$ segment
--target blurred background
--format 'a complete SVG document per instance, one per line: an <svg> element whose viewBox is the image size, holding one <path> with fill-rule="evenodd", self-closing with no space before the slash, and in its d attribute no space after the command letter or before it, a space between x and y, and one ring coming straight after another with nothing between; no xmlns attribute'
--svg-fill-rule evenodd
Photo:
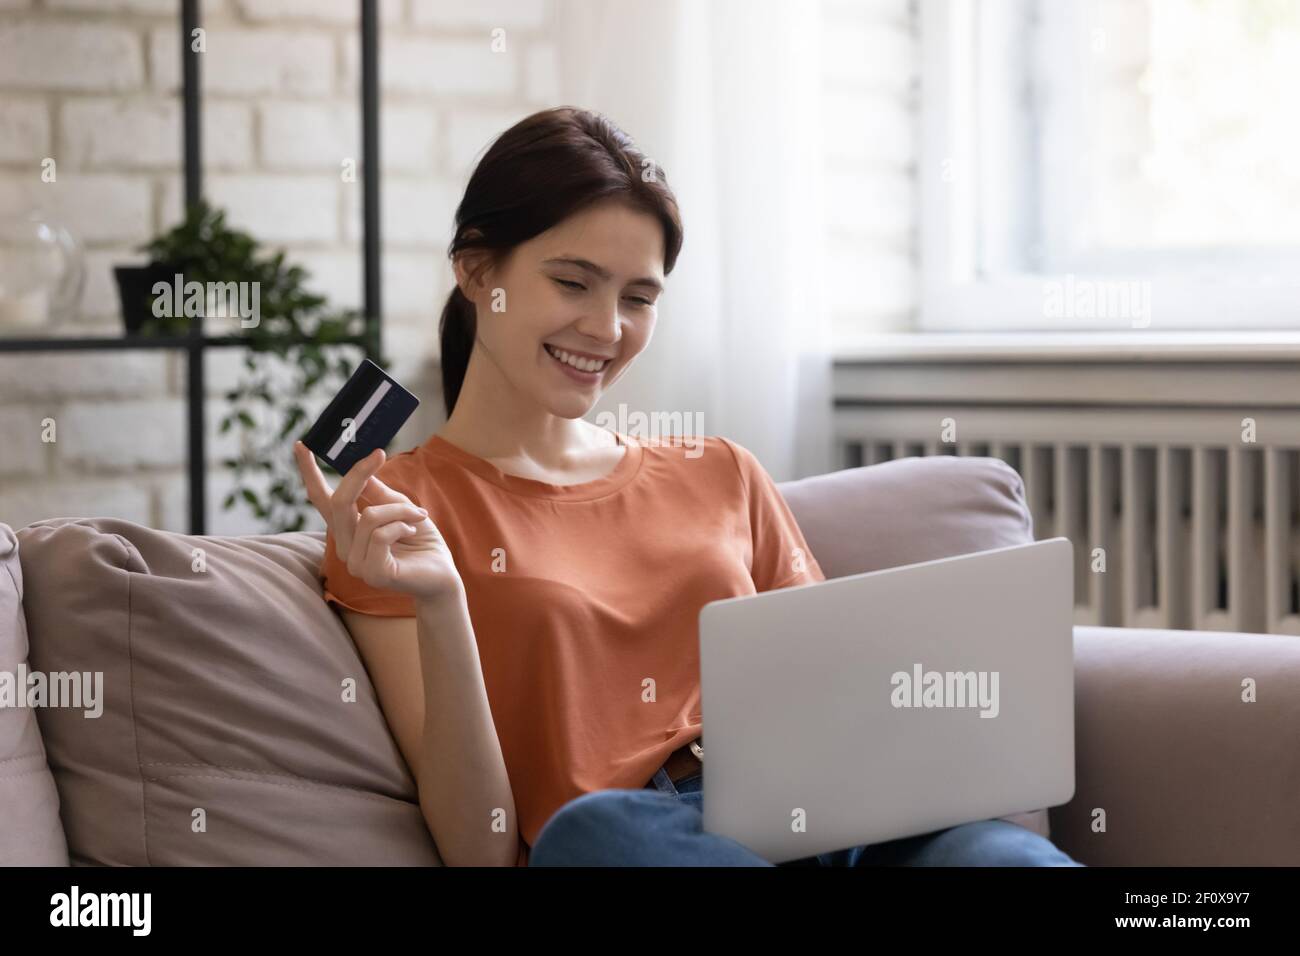
<svg viewBox="0 0 1300 956"><path fill-rule="evenodd" d="M1061 533L1075 542L1079 622L1300 632L1300 142L1292 99L1300 82L1300 2L1260 0L378 0L382 350L390 372L424 401L391 450L419 444L441 423L436 323L452 280L446 253L455 208L473 163L496 135L534 110L567 103L606 112L661 166L680 201L687 234L651 347L597 409L652 414L742 442L781 480L916 454L997 455L1022 474L1039 538ZM114 269L151 261L142 246L179 225L184 212L181 4L172 0L0 0L0 339L124 337L124 315ZM303 285L338 313L364 309L360 0L202 0L202 196L234 227L306 271ZM0 351L0 518L15 527L57 515L112 515L167 530L189 531L186 352L176 349L45 350ZM218 535L273 530L276 467L235 474L233 458L275 457L275 432L292 398L314 417L343 379L341 364L307 388L293 354L248 369L240 347L204 351L205 530ZM304 500L280 494L275 512L318 526ZM326 346L320 353L357 362L357 346Z"/></svg>
<svg viewBox="0 0 1300 956"><path fill-rule="evenodd" d="M839 286L838 312L846 323L904 324L914 304L911 257L915 16L907 3L788 4L396 0L375 3L380 30L383 336L391 373L427 400L393 447L421 442L440 422L436 323L452 279L446 255L454 211L473 163L496 135L536 109L568 103L605 111L657 159L679 196L689 236L654 343L606 405L671 412L751 444L775 471L795 471L794 429L760 427L762 406L786 419L798 390L784 362L787 342L827 354L828 346L791 318L819 313L820 282L801 238L821 215L797 189L804 174L812 198L823 170L841 181L858 209L836 217L836 259L846 273L871 258L874 280ZM25 302L15 274L0 308L0 335L122 335L114 267L147 261L138 246L180 222L183 204L180 4L171 0L6 0L0 7L0 207L13 217L37 209L83 248L85 281L72 308L48 311ZM203 195L235 225L309 270L311 287L339 308L362 306L361 174L346 182L340 163L359 165L361 144L359 3L355 0L203 0L201 61ZM6 451L0 509L13 525L70 511L116 514L160 527L185 529L185 354L137 352L0 355L4 433L23 437L48 413L63 432L50 447L17 441ZM230 481L219 461L235 452L236 436L217 427L243 367L237 349L207 351L211 530L235 534L261 526L250 509L219 507ZM842 136L826 144L814 138L823 92L842 119ZM829 453L819 447L806 469L826 470ZM726 422L753 409L747 430ZM889 209L870 212L874 196L889 196ZM47 159L57 164L54 182L41 177ZM828 439L825 420L806 446Z"/></svg>

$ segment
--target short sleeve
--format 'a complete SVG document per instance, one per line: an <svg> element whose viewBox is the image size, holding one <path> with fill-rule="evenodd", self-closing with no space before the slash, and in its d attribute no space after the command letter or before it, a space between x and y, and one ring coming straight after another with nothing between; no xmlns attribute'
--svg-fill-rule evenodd
<svg viewBox="0 0 1300 956"><path fill-rule="evenodd" d="M775 483L753 454L741 445L723 438L735 457L745 489L752 540L752 558L751 575L758 592L823 581L825 577L784 498Z"/></svg>
<svg viewBox="0 0 1300 956"><path fill-rule="evenodd" d="M338 557L333 533L327 531L324 555L320 572L323 583L325 601L357 612L386 617L415 617L417 612L414 596L401 592L375 588L348 572L345 560ZM377 473L380 480L406 496L418 506L425 506L413 488L414 482L408 480L410 475L409 464L403 457L394 457L387 460Z"/></svg>

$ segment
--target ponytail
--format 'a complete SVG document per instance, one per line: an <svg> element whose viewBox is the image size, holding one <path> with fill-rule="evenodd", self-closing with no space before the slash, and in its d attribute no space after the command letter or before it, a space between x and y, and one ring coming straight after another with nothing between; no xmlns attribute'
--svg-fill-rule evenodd
<svg viewBox="0 0 1300 956"><path fill-rule="evenodd" d="M452 290L442 311L439 328L441 358L440 362L444 401L449 418L462 388L476 334L476 316L474 304L464 296L457 284Z"/></svg>

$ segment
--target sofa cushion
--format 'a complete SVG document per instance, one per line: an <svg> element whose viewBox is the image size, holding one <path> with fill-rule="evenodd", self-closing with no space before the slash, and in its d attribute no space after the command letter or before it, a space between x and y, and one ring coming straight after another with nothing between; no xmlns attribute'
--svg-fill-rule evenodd
<svg viewBox="0 0 1300 956"><path fill-rule="evenodd" d="M417 803L415 784L388 729L366 671L345 627L323 600L317 573L324 545L323 531L231 537L193 536L154 530L115 518L62 518L33 523L19 532L33 667L48 671L102 672L102 715L93 719L71 709L44 709L37 714L61 797L68 848L73 864L146 865L434 864L440 862Z"/></svg>
<svg viewBox="0 0 1300 956"><path fill-rule="evenodd" d="M904 458L783 483L779 486L827 577L837 577L1025 543L1034 541L1031 515L1025 503L1023 481L1014 469L998 458L941 455Z"/></svg>
<svg viewBox="0 0 1300 956"><path fill-rule="evenodd" d="M1032 519L1024 499L1024 485L1018 473L1003 461L992 457L940 455L904 458L783 483L778 485L817 560L828 579L1009 546L1034 542ZM1000 818L1050 837L1050 820L1046 807Z"/></svg>
<svg viewBox="0 0 1300 956"><path fill-rule="evenodd" d="M0 697L0 828L0 866L66 866L69 862L67 846L59 814L59 796L47 760L35 710L27 706L25 671L28 667L28 635L23 606L24 589L18 538L9 526L0 522L0 679L8 690L0 687L0 694L13 693L14 698Z"/></svg>

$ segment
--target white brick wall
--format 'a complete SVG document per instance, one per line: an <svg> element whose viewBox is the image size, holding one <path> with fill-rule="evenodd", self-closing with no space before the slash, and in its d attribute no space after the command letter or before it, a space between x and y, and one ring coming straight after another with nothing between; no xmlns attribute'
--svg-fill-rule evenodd
<svg viewBox="0 0 1300 956"><path fill-rule="evenodd" d="M278 25L291 22L316 22L350 26L356 23L358 15L358 3L354 0L233 0L239 12L246 20L255 23L268 23ZM401 0L379 0L380 24L399 24L402 20L403 5Z"/></svg>
<svg viewBox="0 0 1300 956"><path fill-rule="evenodd" d="M491 27L537 29L544 24L547 12L546 0L478 0L474 3L465 3L460 0L411 0L412 16L415 26L436 28Z"/></svg>
<svg viewBox="0 0 1300 956"><path fill-rule="evenodd" d="M27 100L10 98L0 103L0 163L27 164L38 163L41 158L49 154L51 131L49 113L43 102L34 98Z"/></svg>
<svg viewBox="0 0 1300 956"><path fill-rule="evenodd" d="M60 111L60 126L63 138L59 159L77 168L92 169L112 168L125 169L154 168L175 169L181 162L181 108L176 98L160 98L154 99L135 99L105 98L65 100Z"/></svg>
<svg viewBox="0 0 1300 956"><path fill-rule="evenodd" d="M60 321L60 331L114 335L121 331L111 267L144 261L136 247L181 216L180 30L175 0L0 0L0 211L37 203L65 221L85 243L87 278L79 312ZM202 60L205 190L233 219L310 270L315 288L343 308L361 305L361 184L342 181L341 162L360 159L359 45L356 0L203 0L207 50ZM436 325L452 276L444 252L464 180L490 140L523 116L558 99L553 0L381 0L383 117L385 344L397 375L423 395L438 396ZM0 356L0 519L18 527L42 517L108 515L186 531L184 355L108 352ZM830 296L837 334L907 325L913 312L915 10L910 0L821 0L825 8L824 109L835 135L827 137L832 269L842 277ZM209 532L226 535L260 530L247 512L220 510L231 481L218 460L234 452L233 435L217 436L224 398L242 374L242 353L217 349L208 353ZM439 424L438 401L427 401L397 441L419 441ZM48 416L58 421L58 442L40 443L40 421ZM57 182L40 182L40 161L57 161ZM493 52L491 30L505 29L506 52Z"/></svg>
<svg viewBox="0 0 1300 956"><path fill-rule="evenodd" d="M46 443L33 439L33 431L39 437L39 421L33 430L33 416L24 410L15 408L0 408L0 442L4 443L6 453L0 460L0 479L8 480L17 477L29 477L35 479L44 473L47 459Z"/></svg>
<svg viewBox="0 0 1300 956"><path fill-rule="evenodd" d="M29 172L23 173L7 170L0 174L0 209L19 209L27 202L33 202L58 218L83 241L91 244L139 240L147 237L151 224L152 191L150 181L145 177L102 172L74 174L61 162L57 167L58 180L46 184L39 179L39 166L32 166Z"/></svg>
<svg viewBox="0 0 1300 956"><path fill-rule="evenodd" d="M223 25L221 21L208 20L206 54L202 60L204 91L208 94L246 95L288 93L307 95L329 95L334 89L337 42L327 33L314 34L306 27L290 30L248 30ZM175 24L171 23L153 30L149 42L153 87L160 92L173 93L179 90L181 68L179 50L180 36Z"/></svg>
<svg viewBox="0 0 1300 956"><path fill-rule="evenodd" d="M448 113L444 146L444 160L461 181L467 179L478 157L486 150L492 139L531 112L531 108L522 107L513 109L453 109Z"/></svg>
<svg viewBox="0 0 1300 956"><path fill-rule="evenodd" d="M181 216L180 42L175 0L0 0L0 211L37 205L63 220L85 243L87 278L79 311L59 322L62 331L114 335L121 330L111 267L144 261L136 247ZM268 243L281 244L314 275L313 287L342 307L358 307L361 299L361 184L342 181L341 162L360 159L359 44L356 0L204 0L203 137L206 194L238 224ZM424 394L436 395L436 322L452 276L444 256L454 210L471 157L487 139L551 98L557 82L547 0L477 4L381 0L383 112L385 339L397 373ZM0 436L22 447L0 465L0 519L15 525L64 514L111 514L185 531L185 356L177 354L105 352L73 355L0 355ZM224 399L243 371L240 353L214 349L207 357L209 461L234 453L233 434L217 437ZM256 530L250 515L219 509L229 478L214 466L209 477L210 531L220 534ZM52 447L39 442L39 422L48 415L58 421L59 439ZM437 411L429 407L408 428L417 437L437 426ZM507 29L507 53L490 51L490 29ZM40 182L40 162L48 156L58 163L55 183Z"/></svg>
<svg viewBox="0 0 1300 956"><path fill-rule="evenodd" d="M5 522L16 528L47 517L86 517L113 516L141 524L185 530L186 523L168 526L155 524L154 491L137 479L103 479L83 474L68 477L49 477L37 482L5 482L3 501Z"/></svg>
<svg viewBox="0 0 1300 956"><path fill-rule="evenodd" d="M419 96L487 96L507 98L515 91L520 71L517 57L511 49L512 36L507 36L507 49L503 52L492 52L489 35L483 31L473 39L415 37L407 34L381 40L380 75L384 91ZM358 47L351 45L344 52L344 79L349 88L359 83L360 56Z"/></svg>
<svg viewBox="0 0 1300 956"><path fill-rule="evenodd" d="M299 174L291 177L254 174L235 175L224 174L207 177L205 192L213 203L227 210L229 219L265 242L276 244L300 242L333 243L339 239L339 196L341 185L336 176Z"/></svg>
<svg viewBox="0 0 1300 956"><path fill-rule="evenodd" d="M143 50L140 36L129 27L98 23L85 23L66 18L24 19L8 21L0 31L0 88L6 90L81 91L132 91L141 87L144 74Z"/></svg>
<svg viewBox="0 0 1300 956"><path fill-rule="evenodd" d="M103 401L136 398L160 393L165 379L165 365L160 354L150 352L126 352L121 354L99 353L76 354L68 353L42 353L4 357L6 374L0 376L0 401L7 410L26 402L33 403L33 419L38 420L48 414L55 401L93 398Z"/></svg>

